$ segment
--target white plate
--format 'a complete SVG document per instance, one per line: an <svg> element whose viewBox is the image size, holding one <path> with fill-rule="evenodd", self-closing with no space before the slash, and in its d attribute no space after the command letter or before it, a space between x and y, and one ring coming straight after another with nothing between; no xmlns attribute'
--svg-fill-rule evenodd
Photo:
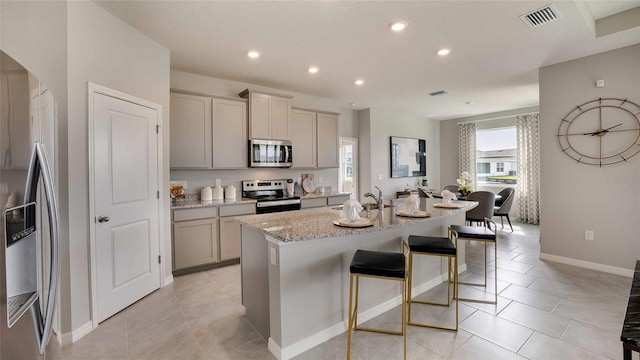
<svg viewBox="0 0 640 360"><path fill-rule="evenodd" d="M448 204L442 203L436 203L432 205L434 206L433 207L439 208L443 208L456 209L460 208L463 206L461 204L453 203Z"/></svg>
<svg viewBox="0 0 640 360"><path fill-rule="evenodd" d="M333 223L338 226L357 228L363 227L367 227L373 225L373 221L370 221L372 220L366 218L362 218L354 222L351 222L345 218L337 220L336 219Z"/></svg>
<svg viewBox="0 0 640 360"><path fill-rule="evenodd" d="M425 218L430 216L432 215L424 211L419 211L415 213L407 212L403 211L399 211L395 213L397 214L395 215L406 217L421 218Z"/></svg>
<svg viewBox="0 0 640 360"><path fill-rule="evenodd" d="M310 178L306 178L302 183L303 189L308 193L314 193L316 189L316 187L312 179Z"/></svg>

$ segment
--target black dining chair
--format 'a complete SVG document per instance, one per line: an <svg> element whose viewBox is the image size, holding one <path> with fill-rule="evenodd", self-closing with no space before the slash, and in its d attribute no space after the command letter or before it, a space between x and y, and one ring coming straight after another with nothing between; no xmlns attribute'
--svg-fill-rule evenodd
<svg viewBox="0 0 640 360"><path fill-rule="evenodd" d="M512 188L505 188L498 193L502 198L496 200L493 212L493 216L498 216L501 220L502 229L504 229L504 225L503 218L506 217L512 232L513 232L513 228L509 217L509 213L511 209L513 201L515 197L515 190Z"/></svg>
<svg viewBox="0 0 640 360"><path fill-rule="evenodd" d="M459 186L457 185L446 185L443 190L447 190L455 194L456 193L457 193L460 191L458 190Z"/></svg>
<svg viewBox="0 0 640 360"><path fill-rule="evenodd" d="M479 202L479 205L475 208L466 212L466 222L473 226L473 223L479 224L480 223L485 224L485 218L492 218L494 211L495 198L495 194L491 192L487 191L477 191L471 193L466 197L466 201L474 201Z"/></svg>

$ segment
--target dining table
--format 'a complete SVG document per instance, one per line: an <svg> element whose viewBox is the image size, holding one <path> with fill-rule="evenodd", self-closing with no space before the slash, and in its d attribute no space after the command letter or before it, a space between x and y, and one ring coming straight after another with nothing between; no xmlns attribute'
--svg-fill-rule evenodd
<svg viewBox="0 0 640 360"><path fill-rule="evenodd" d="M467 197L468 196L464 196L460 193L455 191L454 195L456 195L457 200L466 201ZM442 198L442 197L440 193L434 193L428 194L435 198ZM502 196L498 194L495 194L495 199L496 201L502 199Z"/></svg>

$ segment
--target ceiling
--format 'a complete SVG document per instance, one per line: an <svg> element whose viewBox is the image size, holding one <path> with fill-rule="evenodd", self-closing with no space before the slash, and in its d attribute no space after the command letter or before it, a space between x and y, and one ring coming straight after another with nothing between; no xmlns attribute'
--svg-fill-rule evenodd
<svg viewBox="0 0 640 360"><path fill-rule="evenodd" d="M597 19L640 6L640 0L624 1L557 1L553 4L561 15L559 19L532 29L521 20L519 16L549 4L545 1L111 1L96 1L102 7L170 49L172 69L244 82L336 100L345 107L360 109L369 107L394 109L438 120L520 108L538 104L538 68L634 44L640 43L640 26L597 38L588 25ZM399 20L408 23L404 31L396 33L389 29L390 23ZM443 58L435 53L440 48L451 48L451 53ZM261 56L254 60L247 56L248 50L258 50ZM306 69L317 65L319 72L311 75ZM428 94L441 90L447 91L446 95L432 96ZM365 80L362 86L354 85L356 78Z"/></svg>

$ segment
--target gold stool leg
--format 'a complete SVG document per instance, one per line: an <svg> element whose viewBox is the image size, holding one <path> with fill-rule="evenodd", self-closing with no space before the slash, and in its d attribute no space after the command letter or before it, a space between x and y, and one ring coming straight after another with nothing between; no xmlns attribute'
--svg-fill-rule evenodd
<svg viewBox="0 0 640 360"><path fill-rule="evenodd" d="M411 313L412 291L412 272L413 258L413 254L410 250L409 254L408 285L405 289L405 290L408 294L405 299L408 304L408 309L407 322L411 322Z"/></svg>
<svg viewBox="0 0 640 360"><path fill-rule="evenodd" d="M402 282L402 322L403 345L404 347L403 352L404 356L404 360L406 360L407 348L407 332L406 325L407 327L406 309L407 303L406 299L407 287L406 280ZM410 302L409 305L410 307Z"/></svg>
<svg viewBox="0 0 640 360"><path fill-rule="evenodd" d="M348 322L348 334L347 351L347 355L346 359L349 360L350 358L351 337L352 327L352 304L353 282L353 275L350 275L350 284L349 288L350 292L349 297L349 301Z"/></svg>

